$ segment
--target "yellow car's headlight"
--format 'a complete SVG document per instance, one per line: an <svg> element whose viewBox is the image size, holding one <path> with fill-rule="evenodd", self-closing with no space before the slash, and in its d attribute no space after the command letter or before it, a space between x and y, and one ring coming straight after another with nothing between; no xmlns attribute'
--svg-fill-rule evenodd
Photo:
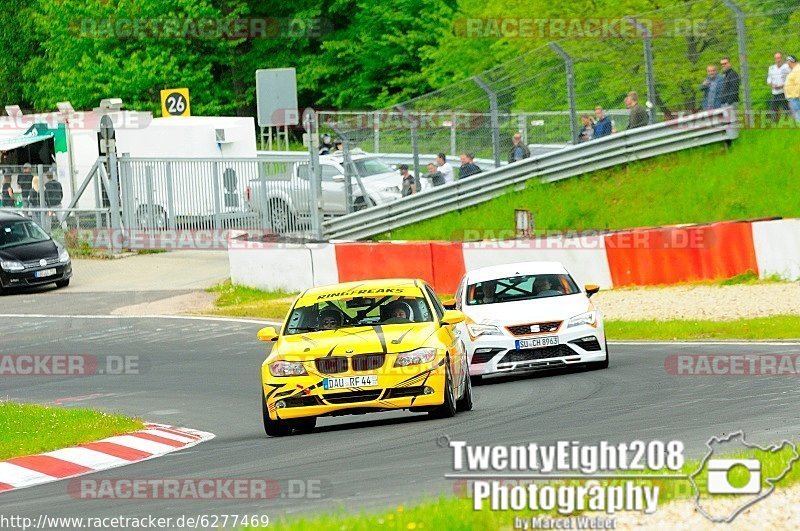
<svg viewBox="0 0 800 531"><path fill-rule="evenodd" d="M402 367L430 362L435 359L437 351L435 348L420 348L407 352L398 354L397 358L394 365L396 367Z"/></svg>
<svg viewBox="0 0 800 531"><path fill-rule="evenodd" d="M302 363L297 361L276 361L269 364L269 370L271 375L277 377L286 377L308 375Z"/></svg>

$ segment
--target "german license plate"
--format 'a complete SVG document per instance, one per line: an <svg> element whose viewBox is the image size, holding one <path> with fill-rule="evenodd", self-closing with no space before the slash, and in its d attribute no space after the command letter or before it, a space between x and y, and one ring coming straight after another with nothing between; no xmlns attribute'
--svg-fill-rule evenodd
<svg viewBox="0 0 800 531"><path fill-rule="evenodd" d="M359 388L370 387L374 387L378 386L378 375L361 375L359 376L354 376L330 378L325 378L323 381L323 386L324 390L359 387Z"/></svg>
<svg viewBox="0 0 800 531"><path fill-rule="evenodd" d="M558 336L545 336L536 338L516 340L516 349L518 350L522 349L539 348L553 346L557 346L559 342Z"/></svg>
<svg viewBox="0 0 800 531"><path fill-rule="evenodd" d="M55 268L51 268L49 269L41 270L35 272L35 277L38 278L46 277L51 276L56 274L56 270Z"/></svg>

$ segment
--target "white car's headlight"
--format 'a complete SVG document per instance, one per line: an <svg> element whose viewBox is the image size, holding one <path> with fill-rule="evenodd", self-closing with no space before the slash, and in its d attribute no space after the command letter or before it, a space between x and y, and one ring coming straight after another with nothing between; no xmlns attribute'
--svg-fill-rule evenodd
<svg viewBox="0 0 800 531"><path fill-rule="evenodd" d="M393 195L400 194L401 192L400 188L396 186L390 186L392 187L387 187L382 189L382 193L390 194Z"/></svg>
<svg viewBox="0 0 800 531"><path fill-rule="evenodd" d="M8 271L21 271L25 269L25 266L21 262L17 261L10 260L6 261L0 261L0 266L3 270Z"/></svg>
<svg viewBox="0 0 800 531"><path fill-rule="evenodd" d="M394 365L396 367L402 367L421 364L433 361L435 359L437 351L435 348L420 348L407 352L398 354L397 358Z"/></svg>
<svg viewBox="0 0 800 531"><path fill-rule="evenodd" d="M299 376L308 375L302 363L297 361L276 361L269 364L269 369L272 376L281 377Z"/></svg>
<svg viewBox="0 0 800 531"><path fill-rule="evenodd" d="M65 249L61 249L58 258L60 263L65 263L70 261L70 256L67 250Z"/></svg>
<svg viewBox="0 0 800 531"><path fill-rule="evenodd" d="M591 311L584 313L580 314L569 319L568 328L577 326L586 325L594 326L596 323L596 317L597 319L596 311Z"/></svg>
<svg viewBox="0 0 800 531"><path fill-rule="evenodd" d="M467 325L468 331L472 337L478 337L482 335L502 335L501 330L496 325L491 325L471 323Z"/></svg>

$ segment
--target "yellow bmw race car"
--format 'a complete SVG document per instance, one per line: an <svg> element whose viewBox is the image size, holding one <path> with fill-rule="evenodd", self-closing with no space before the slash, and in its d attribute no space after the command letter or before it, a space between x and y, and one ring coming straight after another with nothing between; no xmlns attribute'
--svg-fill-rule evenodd
<svg viewBox="0 0 800 531"><path fill-rule="evenodd" d="M472 391L465 353L456 341L455 325L465 319L461 311L445 310L430 286L422 280L392 279L354 282L309 289L300 295L289 312L281 332L269 326L257 332L261 341L276 341L262 367L262 403L264 428L268 436L279 436L312 431L319 416L354 414L399 409L428 412L432 417L451 417L459 410L472 410Z"/></svg>

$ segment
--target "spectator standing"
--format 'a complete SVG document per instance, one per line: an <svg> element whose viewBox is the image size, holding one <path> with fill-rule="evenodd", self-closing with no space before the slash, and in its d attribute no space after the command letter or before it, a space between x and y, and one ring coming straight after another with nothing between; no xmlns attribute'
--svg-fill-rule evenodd
<svg viewBox="0 0 800 531"><path fill-rule="evenodd" d="M791 71L789 64L783 61L783 56L781 52L777 52L774 56L774 64L768 68L767 83L771 88L770 112L773 122L777 122L779 120L781 113L789 110L789 106L785 94L784 86L788 75Z"/></svg>
<svg viewBox="0 0 800 531"><path fill-rule="evenodd" d="M479 173L482 171L481 168L474 163L474 154L466 152L460 155L460 159L461 165L459 169L459 180Z"/></svg>
<svg viewBox="0 0 800 531"><path fill-rule="evenodd" d="M441 174L443 178L445 183L449 183L454 182L454 170L451 164L446 162L446 157L444 153L439 153L437 156L437 160L438 170Z"/></svg>
<svg viewBox="0 0 800 531"><path fill-rule="evenodd" d="M17 175L17 185L21 194L23 203L23 207L29 207L28 198L33 177L32 170L32 166L29 162L22 165L22 172Z"/></svg>
<svg viewBox="0 0 800 531"><path fill-rule="evenodd" d="M707 75L705 79L700 85L699 90L703 92L702 105L702 109L705 110L718 109L721 105L721 98L722 78L718 75L718 71L715 65L707 65Z"/></svg>
<svg viewBox="0 0 800 531"><path fill-rule="evenodd" d="M509 164L527 158L531 156L529 149L522 140L522 135L518 132L512 136L512 146L509 155Z"/></svg>
<svg viewBox="0 0 800 531"><path fill-rule="evenodd" d="M720 62L723 72L723 79L721 89L721 98L720 100L721 106L734 106L738 105L739 99L740 78L737 72L733 69L729 57L723 57Z"/></svg>
<svg viewBox="0 0 800 531"><path fill-rule="evenodd" d="M437 165L432 162L427 164L428 173L422 178L429 179L433 187L439 186L445 184L444 178L441 172L437 170Z"/></svg>
<svg viewBox="0 0 800 531"><path fill-rule="evenodd" d="M579 135L579 143L586 142L594 138L594 122L589 114L583 114L580 118L583 127Z"/></svg>
<svg viewBox="0 0 800 531"><path fill-rule="evenodd" d="M415 179L413 175L409 173L408 165L402 163L399 167L400 174L402 179L401 188L401 192L403 197L410 195L417 192Z"/></svg>
<svg viewBox="0 0 800 531"><path fill-rule="evenodd" d="M786 98L790 109L795 120L800 122L800 68L798 68L797 58L792 55L787 55L787 63L791 70L785 81L784 89Z"/></svg>
<svg viewBox="0 0 800 531"><path fill-rule="evenodd" d="M330 135L326 133L327 134L323 134L319 152L320 155L329 155L333 146Z"/></svg>
<svg viewBox="0 0 800 531"><path fill-rule="evenodd" d="M62 185L56 180L54 180L54 175L51 173L47 173L44 187L45 203L47 207L60 208L63 197Z"/></svg>
<svg viewBox="0 0 800 531"><path fill-rule="evenodd" d="M634 91L629 92L624 101L625 106L630 110L628 125L627 128L628 130L648 125L649 121L648 113L644 107L638 103L638 93Z"/></svg>
<svg viewBox="0 0 800 531"><path fill-rule="evenodd" d="M611 134L613 126L609 117L605 114L604 110L601 106L597 106L594 111L596 119L593 132L593 138L600 138Z"/></svg>
<svg viewBox="0 0 800 531"><path fill-rule="evenodd" d="M0 192L2 195L2 201L0 204L5 208L13 208L15 205L15 198L14 191L11 184L11 175L4 175L3 180L2 189L1 187Z"/></svg>

